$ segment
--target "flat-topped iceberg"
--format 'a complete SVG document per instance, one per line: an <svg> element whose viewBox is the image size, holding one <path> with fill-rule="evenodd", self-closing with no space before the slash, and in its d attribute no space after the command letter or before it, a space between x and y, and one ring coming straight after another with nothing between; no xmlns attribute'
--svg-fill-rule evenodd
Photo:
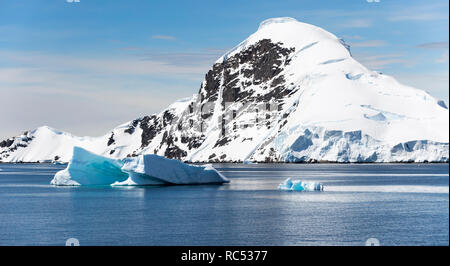
<svg viewBox="0 0 450 266"><path fill-rule="evenodd" d="M51 183L54 185L109 185L118 186L141 185L154 185L209 184L213 183L217 184L229 182L227 178L214 169L211 165L190 165L174 159L169 159L156 155L140 155L136 157L128 158L121 160L107 158L90 152L79 147L74 147L73 156L67 168L56 173Z"/></svg>
<svg viewBox="0 0 450 266"><path fill-rule="evenodd" d="M299 180L295 180L293 181L289 178L279 185L278 188L279 190L298 191L323 191L323 186L321 183L315 182L304 182Z"/></svg>

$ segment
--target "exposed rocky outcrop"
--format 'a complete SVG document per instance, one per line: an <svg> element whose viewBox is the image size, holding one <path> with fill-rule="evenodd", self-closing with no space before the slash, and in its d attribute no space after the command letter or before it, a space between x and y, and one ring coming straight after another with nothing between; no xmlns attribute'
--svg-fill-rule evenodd
<svg viewBox="0 0 450 266"><path fill-rule="evenodd" d="M288 18L276 18L264 21L256 32L218 59L206 74L197 94L175 102L160 113L141 117L119 126L98 138L80 138L46 127L0 142L0 161L40 161L53 160L57 154L62 162L68 160L75 144L96 153L113 158L133 157L151 153L192 162L403 162L448 161L448 105L424 92L400 84L391 77L369 70L352 58L349 46L332 34L320 28Z"/></svg>

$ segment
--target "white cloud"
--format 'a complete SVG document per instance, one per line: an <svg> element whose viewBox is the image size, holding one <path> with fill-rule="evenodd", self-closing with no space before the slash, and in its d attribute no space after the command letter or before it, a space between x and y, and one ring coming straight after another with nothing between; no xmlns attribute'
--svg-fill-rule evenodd
<svg viewBox="0 0 450 266"><path fill-rule="evenodd" d="M386 42L382 40L368 40L370 41L356 42L350 42L350 46L353 47L378 47L385 46L386 44Z"/></svg>
<svg viewBox="0 0 450 266"><path fill-rule="evenodd" d="M447 41L445 42L434 42L424 43L416 46L417 48L432 49L436 50L445 49L449 50L449 42Z"/></svg>
<svg viewBox="0 0 450 266"><path fill-rule="evenodd" d="M356 53L352 55L356 60L365 66L370 69L379 71L384 69L392 65L399 64L405 67L409 68L417 64L416 60L405 56L404 54L395 53L385 54L380 54L360 53Z"/></svg>
<svg viewBox="0 0 450 266"><path fill-rule="evenodd" d="M357 35L344 35L342 38L346 40L361 40L362 38L361 36Z"/></svg>
<svg viewBox="0 0 450 266"><path fill-rule="evenodd" d="M449 89L448 91L449 83L449 72L425 73L419 73L421 74L413 73L395 73L391 76L393 76L402 83L416 88L421 89L426 91L435 97L442 100L446 101L448 107L449 99Z"/></svg>
<svg viewBox="0 0 450 266"><path fill-rule="evenodd" d="M392 17L388 18L388 20L393 21L424 21L437 20L448 19L448 15L447 17L439 12L431 12L427 13L419 13L403 14L393 15Z"/></svg>
<svg viewBox="0 0 450 266"><path fill-rule="evenodd" d="M77 135L90 135L94 136L104 134L113 127L135 118L161 111L175 100L193 94L193 84L198 85L201 81L188 83L184 86L176 84L159 84L146 79L142 80L127 76L123 77L110 75L104 77L92 75L88 73L67 73L34 68L0 68L0 99L9 99L2 102L0 116L0 139L16 135L22 131L31 129L45 124L59 129L68 131Z"/></svg>
<svg viewBox="0 0 450 266"><path fill-rule="evenodd" d="M146 54L138 54L138 56L102 57L89 57L73 56L57 54L50 54L35 52L0 52L0 56L3 60L7 60L14 63L31 67L43 69L64 70L73 72L78 71L84 71L92 73L131 75L194 75L203 74L209 67L212 62L195 60L192 56L191 61L184 64L171 64L170 59L178 54L169 54L167 58L161 57L154 59L148 58L144 56Z"/></svg>
<svg viewBox="0 0 450 266"><path fill-rule="evenodd" d="M168 35L154 35L153 34L152 39L169 40L176 40L176 37Z"/></svg>
<svg viewBox="0 0 450 266"><path fill-rule="evenodd" d="M340 24L339 26L343 28L366 28L372 26L372 22L370 20L366 19L361 19L357 18L359 19L352 19Z"/></svg>
<svg viewBox="0 0 450 266"><path fill-rule="evenodd" d="M386 20L397 22L398 21L427 21L444 20L448 20L449 17L448 12L448 1L443 1L438 3L419 5L421 6L415 5L410 7L406 5L400 10L393 12Z"/></svg>
<svg viewBox="0 0 450 266"><path fill-rule="evenodd" d="M191 95L197 91L206 72L217 57L205 51L206 55L202 56L202 52L181 54L177 62L175 55L151 58L142 53L124 56L98 57L77 56L34 52L12 52L0 51L0 57L4 67L0 67L0 99L9 99L2 102L0 117L0 140L44 124L79 135L99 135L122 123L135 118L161 111L175 100Z"/></svg>

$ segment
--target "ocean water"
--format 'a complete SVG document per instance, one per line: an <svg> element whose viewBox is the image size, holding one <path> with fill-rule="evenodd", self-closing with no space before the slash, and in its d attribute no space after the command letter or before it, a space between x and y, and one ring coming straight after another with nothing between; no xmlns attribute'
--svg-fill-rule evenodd
<svg viewBox="0 0 450 266"><path fill-rule="evenodd" d="M257 164L253 165L231 164L215 164L216 168L231 180L230 184L220 185L136 187L55 187L48 184L55 173L65 165L37 164L0 164L0 245L64 245L68 238L77 238L81 245L364 245L367 238L377 238L381 245L449 245L449 164ZM326 186L324 192L294 192L277 190L277 185L288 177L308 181L320 181Z"/></svg>

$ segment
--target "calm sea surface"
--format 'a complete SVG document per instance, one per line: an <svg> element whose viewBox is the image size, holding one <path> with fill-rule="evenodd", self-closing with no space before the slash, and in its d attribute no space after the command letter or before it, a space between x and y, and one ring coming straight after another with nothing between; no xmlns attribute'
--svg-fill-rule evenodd
<svg viewBox="0 0 450 266"><path fill-rule="evenodd" d="M0 245L64 245L67 238L77 238L81 245L364 245L367 238L377 238L381 245L449 245L449 164L443 164L273 164L244 165L240 164L215 164L216 168L231 180L230 184L220 185L138 187L55 187L48 184L55 173L65 165L37 164L0 164ZM277 185L288 177L309 181L319 181L325 185L325 192L289 192L277 190Z"/></svg>

